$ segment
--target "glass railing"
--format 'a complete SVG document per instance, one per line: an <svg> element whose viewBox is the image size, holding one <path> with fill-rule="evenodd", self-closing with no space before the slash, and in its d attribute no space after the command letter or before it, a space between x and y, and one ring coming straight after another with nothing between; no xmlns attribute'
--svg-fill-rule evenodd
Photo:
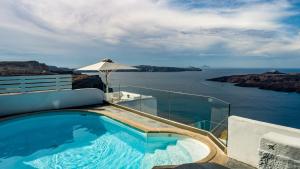
<svg viewBox="0 0 300 169"><path fill-rule="evenodd" d="M108 96L108 101L113 103L137 110L142 112L150 114L170 120L185 124L193 127L211 132L216 138L219 138L222 143L227 144L227 121L230 111L230 104L217 98L206 96L172 91L149 88L137 86L129 85L110 85L112 89Z"/></svg>

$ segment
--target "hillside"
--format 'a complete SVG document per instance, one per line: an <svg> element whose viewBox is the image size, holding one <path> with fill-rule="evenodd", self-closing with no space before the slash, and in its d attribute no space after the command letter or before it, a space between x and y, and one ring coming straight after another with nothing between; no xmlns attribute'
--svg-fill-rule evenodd
<svg viewBox="0 0 300 169"><path fill-rule="evenodd" d="M28 75L44 75L63 74L72 74L73 72L73 70L72 69L64 68L60 68L53 66L49 66L43 63L40 63L36 61L2 61L4 62L0 62L0 76L9 76Z"/></svg>
<svg viewBox="0 0 300 169"><path fill-rule="evenodd" d="M268 90L287 92L296 92L300 93L300 73L287 74L276 71L274 72L268 72L260 74L237 75L229 76L225 76L216 78L208 79L210 81L224 82L233 83L237 86L244 87L256 87L261 89Z"/></svg>

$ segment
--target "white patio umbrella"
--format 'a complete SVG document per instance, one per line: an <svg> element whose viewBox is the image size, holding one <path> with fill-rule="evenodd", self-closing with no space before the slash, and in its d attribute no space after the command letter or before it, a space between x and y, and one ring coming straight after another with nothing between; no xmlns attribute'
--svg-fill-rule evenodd
<svg viewBox="0 0 300 169"><path fill-rule="evenodd" d="M107 92L108 94L108 78L111 72L119 70L127 70L138 69L136 68L131 66L115 63L110 59L105 59L100 62L87 66L77 69L77 71L97 71L105 74L106 94Z"/></svg>

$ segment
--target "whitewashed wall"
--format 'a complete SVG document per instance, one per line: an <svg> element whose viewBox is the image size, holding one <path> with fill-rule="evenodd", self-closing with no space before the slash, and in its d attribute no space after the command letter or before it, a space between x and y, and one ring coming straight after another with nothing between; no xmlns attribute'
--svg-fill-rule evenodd
<svg viewBox="0 0 300 169"><path fill-rule="evenodd" d="M84 89L69 90L51 91L44 91L36 92L22 93L0 94L0 116L7 115L15 114L19 113L36 111L56 109L72 107L90 105L96 104L100 104L103 102L104 96L103 92L101 90L93 88L88 88Z"/></svg>
<svg viewBox="0 0 300 169"><path fill-rule="evenodd" d="M240 117L234 116L229 117L228 136L228 156L237 160L256 167L258 166L259 158L259 148L260 140L262 136L270 132L277 133L298 138L300 138L300 130L296 129L268 123L258 121ZM285 143L289 145L289 142Z"/></svg>

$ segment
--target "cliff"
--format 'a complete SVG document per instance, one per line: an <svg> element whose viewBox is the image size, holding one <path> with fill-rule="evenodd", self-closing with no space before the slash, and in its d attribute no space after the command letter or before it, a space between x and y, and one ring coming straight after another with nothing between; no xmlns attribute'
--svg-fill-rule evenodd
<svg viewBox="0 0 300 169"><path fill-rule="evenodd" d="M74 69L55 67L57 66L50 66L43 63L40 63L36 61L14 61L10 62L0 62L0 76L11 76L32 75L45 75L66 74L73 74L73 79L72 83L73 89L84 88L97 88L103 90L103 86L105 89L105 84L104 84L99 76L90 76L78 73L74 73L73 70Z"/></svg>
<svg viewBox="0 0 300 169"><path fill-rule="evenodd" d="M73 72L73 70L72 69L64 68L60 68L53 66L49 66L43 63L40 63L36 61L2 61L4 62L0 62L0 76L9 76L28 75L44 75L63 74L72 74Z"/></svg>
<svg viewBox="0 0 300 169"><path fill-rule="evenodd" d="M106 85L102 82L101 78L97 75L93 75L91 76L82 74L80 75L73 75L72 87L73 89L86 88L97 88L103 91L105 91Z"/></svg>
<svg viewBox="0 0 300 169"><path fill-rule="evenodd" d="M268 72L261 74L236 75L230 76L225 76L216 78L208 79L207 80L211 81L224 82L233 83L237 86L244 87L256 87L261 89L277 91L286 92L296 92L300 93L300 73L288 74L283 73L276 71L272 72Z"/></svg>

